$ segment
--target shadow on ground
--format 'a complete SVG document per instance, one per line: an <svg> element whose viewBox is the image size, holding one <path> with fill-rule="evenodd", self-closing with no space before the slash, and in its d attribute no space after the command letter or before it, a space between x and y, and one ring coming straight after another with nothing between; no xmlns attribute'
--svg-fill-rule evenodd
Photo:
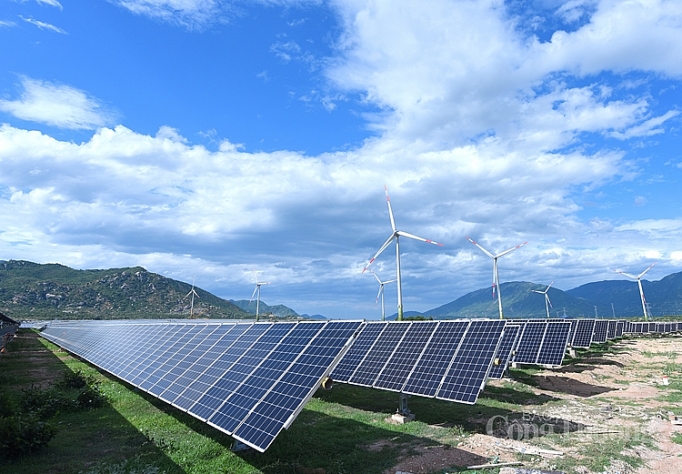
<svg viewBox="0 0 682 474"><path fill-rule="evenodd" d="M108 402L102 408L58 414L49 421L57 428L57 433L45 448L24 457L1 460L7 471L16 474L60 474L114 472L127 472L131 469L137 469L141 472L146 472L150 466L170 474L181 474L185 472L115 410ZM7 353L0 357L0 389L21 396L21 390L33 386L45 388L71 370L63 361L70 356L63 352L53 352L33 330L20 330L15 339L7 346Z"/></svg>

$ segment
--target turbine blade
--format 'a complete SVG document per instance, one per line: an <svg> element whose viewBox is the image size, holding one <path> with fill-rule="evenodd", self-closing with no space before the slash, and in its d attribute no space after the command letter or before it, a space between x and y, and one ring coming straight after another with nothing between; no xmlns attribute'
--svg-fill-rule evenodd
<svg viewBox="0 0 682 474"><path fill-rule="evenodd" d="M392 241L396 236L395 232L388 238L382 246L375 254L370 260L369 262L363 270L362 273L364 273L380 254L389 246Z"/></svg>
<svg viewBox="0 0 682 474"><path fill-rule="evenodd" d="M480 245L469 237L467 236L466 238L473 244L481 250L487 255L491 258L494 258L494 255Z"/></svg>
<svg viewBox="0 0 682 474"><path fill-rule="evenodd" d="M549 290L553 284L553 281L552 281L545 291L548 292L546 291L550 291Z"/></svg>
<svg viewBox="0 0 682 474"><path fill-rule="evenodd" d="M504 251L496 256L498 258L503 256L521 247L526 245L529 242L524 242L514 247Z"/></svg>
<svg viewBox="0 0 682 474"><path fill-rule="evenodd" d="M545 296L546 300L551 308L553 308L553 306L549 297L546 293Z"/></svg>
<svg viewBox="0 0 682 474"><path fill-rule="evenodd" d="M537 290L532 289L531 291L536 293L543 294L544 294L544 292Z"/></svg>
<svg viewBox="0 0 682 474"><path fill-rule="evenodd" d="M651 265L638 276L637 278L640 278L650 270L657 262L656 262Z"/></svg>
<svg viewBox="0 0 682 474"><path fill-rule="evenodd" d="M395 279L391 279L393 280L384 281L383 283L384 285L390 283L398 281Z"/></svg>
<svg viewBox="0 0 682 474"><path fill-rule="evenodd" d="M375 304L378 303L379 298L383 290L383 284L381 284L378 292L376 297Z"/></svg>
<svg viewBox="0 0 682 474"><path fill-rule="evenodd" d="M402 231L396 231L396 234L406 237L421 241L432 244L440 246L443 246L443 244L427 239Z"/></svg>
<svg viewBox="0 0 682 474"><path fill-rule="evenodd" d="M385 187L385 191L389 214L390 219L392 228L393 231L396 232L396 227L394 218L390 201L389 193L388 192L386 184Z"/></svg>
<svg viewBox="0 0 682 474"><path fill-rule="evenodd" d="M374 271L372 271L370 272L374 275L375 279L379 282L380 286L382 283L381 281Z"/></svg>
<svg viewBox="0 0 682 474"><path fill-rule="evenodd" d="M249 302L250 303L252 302L255 295L258 290L259 285L257 283L256 287L255 287L250 299Z"/></svg>
<svg viewBox="0 0 682 474"><path fill-rule="evenodd" d="M632 279L633 279L637 280L638 278L637 276L627 273L624 272L619 270L616 270L616 272L628 277Z"/></svg>

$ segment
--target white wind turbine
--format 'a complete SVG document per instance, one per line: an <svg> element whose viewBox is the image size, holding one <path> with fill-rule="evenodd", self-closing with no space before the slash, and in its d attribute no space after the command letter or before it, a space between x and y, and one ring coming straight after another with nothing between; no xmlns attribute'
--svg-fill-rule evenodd
<svg viewBox="0 0 682 474"><path fill-rule="evenodd" d="M648 312L645 298L641 281L641 279L656 263L651 264L648 268L638 275L637 276L630 274L624 272L619 270L615 271L621 274L637 281L641 299L644 315L645 320L648 320L649 315Z"/></svg>
<svg viewBox="0 0 682 474"><path fill-rule="evenodd" d="M440 246L444 245L434 241L417 236L397 229L395 223L387 188L385 185L385 192L392 229L392 233L382 246L370 260L366 267L363 270L363 274L380 254L395 240L396 254L396 265L397 269L396 274L398 305L398 321L403 321L403 315L402 293L401 282L400 254L399 245L399 239L401 236L418 240Z"/></svg>
<svg viewBox="0 0 682 474"><path fill-rule="evenodd" d="M195 290L195 277L193 280L192 287L190 291L183 299L183 300L190 296L191 294L190 320L191 319L193 319L193 315L194 297L201 298Z"/></svg>
<svg viewBox="0 0 682 474"><path fill-rule="evenodd" d="M544 296L546 309L546 312L547 318L550 318L550 314L549 309L552 305L550 299L548 295L548 292L551 287L553 283L553 280L548 287L543 291L536 290L532 290L530 291L534 292L545 295Z"/></svg>
<svg viewBox="0 0 682 474"><path fill-rule="evenodd" d="M379 286L379 291L376 298L375 305L378 301L381 296L381 309L382 321L386 320L385 319L385 314L384 291L384 286L389 283L395 282L397 280L393 279L394 280L381 281L374 271L371 272L379 283L380 287Z"/></svg>
<svg viewBox="0 0 682 474"><path fill-rule="evenodd" d="M270 284L270 282L258 282L258 280L255 284L256 286L249 301L250 305L254 298L257 294L256 303L256 322L258 322L259 316L259 308L260 298L261 286L264 285Z"/></svg>
<svg viewBox="0 0 682 474"><path fill-rule="evenodd" d="M493 274L492 293L494 299L496 291L497 291L498 306L500 319L503 319L503 314L501 298L501 294L499 286L499 278L497 260L501 257L527 244L527 241L514 247L504 251L496 255L494 255L469 237L467 235L467 239L481 250L488 256L493 259Z"/></svg>

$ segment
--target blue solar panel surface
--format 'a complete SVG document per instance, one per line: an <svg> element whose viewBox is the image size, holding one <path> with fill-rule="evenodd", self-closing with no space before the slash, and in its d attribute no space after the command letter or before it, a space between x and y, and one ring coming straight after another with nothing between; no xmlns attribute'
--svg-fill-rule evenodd
<svg viewBox="0 0 682 474"><path fill-rule="evenodd" d="M537 358L536 364L559 367L562 363L566 350L570 334L571 326L569 322L555 321L549 321Z"/></svg>
<svg viewBox="0 0 682 474"><path fill-rule="evenodd" d="M536 360L547 326L547 321L530 321L525 323L519 339L513 361L519 363L534 364Z"/></svg>
<svg viewBox="0 0 682 474"><path fill-rule="evenodd" d="M227 323L109 324L81 322L74 324L54 325L43 332L44 337L132 384L203 420L262 452L267 449L280 431L290 424L316 389L319 383L349 346L353 335L363 323L347 322L251 323Z"/></svg>
<svg viewBox="0 0 682 474"><path fill-rule="evenodd" d="M594 331L595 323L595 319L582 319L577 321L576 329L571 346L577 348L589 348L591 344Z"/></svg>
<svg viewBox="0 0 682 474"><path fill-rule="evenodd" d="M608 320L596 320L595 325L594 332L592 340L593 343L603 343L607 341L608 324Z"/></svg>
<svg viewBox="0 0 682 474"><path fill-rule="evenodd" d="M510 360L515 346L521 331L521 326L507 323L504 329L504 334L501 340L497 356L489 374L489 378L494 379L498 379L502 378Z"/></svg>

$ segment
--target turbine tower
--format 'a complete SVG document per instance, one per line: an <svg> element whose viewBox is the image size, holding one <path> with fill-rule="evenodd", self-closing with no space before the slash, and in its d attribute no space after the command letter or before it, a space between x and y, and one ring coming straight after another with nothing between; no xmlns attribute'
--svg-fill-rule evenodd
<svg viewBox="0 0 682 474"><path fill-rule="evenodd" d="M643 310L645 321L648 321L649 315L641 281L641 279L656 263L656 262L652 264L645 270L637 276L630 274L624 272L619 270L615 271L621 274L637 281L639 289Z"/></svg>
<svg viewBox="0 0 682 474"><path fill-rule="evenodd" d="M363 274L380 254L395 240L396 254L396 275L398 306L398 315L397 320L402 322L403 318L402 290L401 283L400 250L399 249L399 239L401 236L421 241L440 246L444 245L397 229L394 218L391 206L389 194L386 185L385 187L385 191L389 214L392 229L392 233L382 246L370 260L366 267L363 270Z"/></svg>
<svg viewBox="0 0 682 474"><path fill-rule="evenodd" d="M257 294L256 303L257 301L256 310L256 322L258 322L259 316L259 308L260 298L261 286L264 285L270 284L270 282L258 282L258 281L254 284L256 285L251 297L249 301L249 306Z"/></svg>
<svg viewBox="0 0 682 474"><path fill-rule="evenodd" d="M545 295L544 296L546 309L546 314L547 318L550 318L550 314L549 309L552 305L550 299L548 295L548 292L551 287L553 283L552 281L549 286L543 291L536 290L532 290L530 291L534 292Z"/></svg>
<svg viewBox="0 0 682 474"><path fill-rule="evenodd" d="M381 296L381 309L382 321L385 321L385 313L384 292L384 288L385 284L391 283L397 281L394 279L385 281L381 281L374 271L371 272L379 283L380 287L375 301L375 305Z"/></svg>
<svg viewBox="0 0 682 474"><path fill-rule="evenodd" d="M190 320L194 318L193 314L194 298L194 297L201 298L195 290L195 277L193 280L192 287L190 291L183 299L183 300L190 296L191 294Z"/></svg>
<svg viewBox="0 0 682 474"><path fill-rule="evenodd" d="M499 286L499 278L497 260L501 257L527 244L527 241L514 247L504 251L496 255L494 255L469 237L467 235L467 239L481 250L488 256L493 259L493 273L492 294L494 299L496 291L497 291L498 306L500 319L504 319L503 314L501 298L501 294Z"/></svg>

